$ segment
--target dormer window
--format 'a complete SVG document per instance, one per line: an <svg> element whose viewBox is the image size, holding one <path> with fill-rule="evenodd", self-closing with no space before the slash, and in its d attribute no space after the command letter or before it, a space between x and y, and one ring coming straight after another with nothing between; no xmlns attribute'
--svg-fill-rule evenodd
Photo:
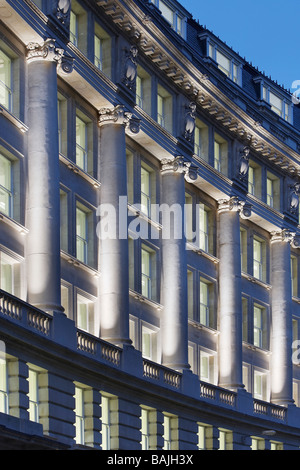
<svg viewBox="0 0 300 470"><path fill-rule="evenodd" d="M159 9L162 15L170 24L173 29L181 36L185 37L185 19L184 15L175 8L170 1L166 0L151 0L154 5Z"/></svg>
<svg viewBox="0 0 300 470"><path fill-rule="evenodd" d="M254 78L254 82L260 84L260 99L266 102L270 105L272 111L274 112L283 119L288 122L292 123L292 104L291 100L288 95L284 94L284 92L280 93L280 90L277 90L274 85L273 87L264 81L261 77Z"/></svg>
<svg viewBox="0 0 300 470"><path fill-rule="evenodd" d="M223 50L217 45L209 42L208 47L208 55L218 64L218 68L229 78L234 82L241 85L241 76L240 72L241 66L237 61Z"/></svg>

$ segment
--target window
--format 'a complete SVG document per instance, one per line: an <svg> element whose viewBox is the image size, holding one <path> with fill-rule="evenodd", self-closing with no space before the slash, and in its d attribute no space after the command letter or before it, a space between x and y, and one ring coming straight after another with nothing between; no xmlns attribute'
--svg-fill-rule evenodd
<svg viewBox="0 0 300 470"><path fill-rule="evenodd" d="M77 444L84 444L85 442L85 425L84 402L84 389L79 386L75 386L75 426L76 432L75 439Z"/></svg>
<svg viewBox="0 0 300 470"><path fill-rule="evenodd" d="M15 259L10 256L6 253L0 251L0 288L5 291L11 294L16 296L20 296L20 263Z"/></svg>
<svg viewBox="0 0 300 470"><path fill-rule="evenodd" d="M227 176L228 172L228 145L227 141L217 134L215 134L214 143L214 168L218 171L222 173Z"/></svg>
<svg viewBox="0 0 300 470"><path fill-rule="evenodd" d="M229 78L234 82L238 84L242 83L241 82L240 73L240 64L231 57L224 52L219 49L215 44L209 43L208 50L209 55L212 59L216 61L220 70Z"/></svg>
<svg viewBox="0 0 300 470"><path fill-rule="evenodd" d="M141 411L141 431L142 439L141 444L142 450L149 450L149 441L150 437L149 424L149 411L146 409L142 408Z"/></svg>
<svg viewBox="0 0 300 470"><path fill-rule="evenodd" d="M288 99L282 96L282 97L267 85L262 83L262 99L271 105L271 110L285 120L289 122L292 120L291 105L290 99Z"/></svg>
<svg viewBox="0 0 300 470"><path fill-rule="evenodd" d="M30 420L35 422L39 422L39 400L38 379L38 373L37 371L30 368L29 369L29 374L28 378L29 386L29 394L28 392L29 400L29 418Z"/></svg>
<svg viewBox="0 0 300 470"><path fill-rule="evenodd" d="M264 373L260 371L256 370L254 370L254 381L253 379L254 385L253 394L254 398L262 400L267 400L267 375Z"/></svg>
<svg viewBox="0 0 300 470"><path fill-rule="evenodd" d="M101 26L97 23L95 23L94 42L94 59L93 61L95 66L109 77L111 76L111 38Z"/></svg>
<svg viewBox="0 0 300 470"><path fill-rule="evenodd" d="M71 43L79 49L87 56L87 13L76 0L72 0L72 9L70 13L70 36L69 38Z"/></svg>
<svg viewBox="0 0 300 470"><path fill-rule="evenodd" d="M157 296L156 287L156 255L154 251L142 244L141 255L141 292L143 296L151 300L155 300Z"/></svg>
<svg viewBox="0 0 300 470"><path fill-rule="evenodd" d="M69 301L69 288L66 286L62 284L61 287L61 301L62 307L64 308L64 312L68 318L70 314Z"/></svg>
<svg viewBox="0 0 300 470"><path fill-rule="evenodd" d="M196 119L195 123L194 140L194 152L196 156L200 157L206 161L208 162L208 127L197 118Z"/></svg>
<svg viewBox="0 0 300 470"><path fill-rule="evenodd" d="M142 353L143 357L144 357L151 360L156 361L157 357L157 332L143 325L142 328Z"/></svg>
<svg viewBox="0 0 300 470"><path fill-rule="evenodd" d="M12 62L9 56L0 49L0 105L2 105L6 108L11 112L12 110Z"/></svg>
<svg viewBox="0 0 300 470"><path fill-rule="evenodd" d="M203 351L200 351L200 380L211 383L214 383L214 356Z"/></svg>
<svg viewBox="0 0 300 470"><path fill-rule="evenodd" d="M94 302L91 300L77 293L77 327L81 329L90 332L88 333L94 334Z"/></svg>
<svg viewBox="0 0 300 470"><path fill-rule="evenodd" d="M198 449L201 450L205 450L206 448L206 443L205 430L205 426L198 424Z"/></svg>
<svg viewBox="0 0 300 470"><path fill-rule="evenodd" d="M167 1L161 0L151 0L159 9L160 10L163 17L169 22L171 26L179 35L183 36L185 35L184 26L184 18L182 14L178 11L166 0Z"/></svg>
<svg viewBox="0 0 300 470"><path fill-rule="evenodd" d="M248 337L248 300L246 297L242 297L242 337L243 341L248 342L249 338Z"/></svg>
<svg viewBox="0 0 300 470"><path fill-rule="evenodd" d="M164 428L164 432L163 436L164 442L163 449L166 450L171 450L172 439L171 438L171 417L165 415L164 418L164 422L163 424Z"/></svg>
<svg viewBox="0 0 300 470"><path fill-rule="evenodd" d="M194 318L194 273L188 269L187 274L188 296L188 318L193 320Z"/></svg>
<svg viewBox="0 0 300 470"><path fill-rule="evenodd" d="M269 172L267 172L266 189L266 201L269 206L275 209L279 210L280 208L280 179L278 178L273 174Z"/></svg>
<svg viewBox="0 0 300 470"><path fill-rule="evenodd" d="M76 164L85 171L87 171L87 160L88 156L87 137L87 124L81 119L77 116L76 117Z"/></svg>
<svg viewBox="0 0 300 470"><path fill-rule="evenodd" d="M265 450L265 443L264 439L255 437L252 437L251 442L251 450Z"/></svg>
<svg viewBox="0 0 300 470"><path fill-rule="evenodd" d="M283 444L284 443L274 441L270 441L271 446L270 449L271 450L282 450L284 449Z"/></svg>
<svg viewBox="0 0 300 470"><path fill-rule="evenodd" d="M264 261L265 257L265 242L258 238L259 237L254 237L253 240L253 276L258 279L262 281L266 280L265 279L265 265Z"/></svg>
<svg viewBox="0 0 300 470"><path fill-rule="evenodd" d="M0 154L0 211L12 218L13 212L13 202L12 169L12 162Z"/></svg>
<svg viewBox="0 0 300 470"><path fill-rule="evenodd" d="M172 111L172 96L160 85L158 85L157 98L157 122L164 128L171 133L173 128L172 121L173 116Z"/></svg>
<svg viewBox="0 0 300 470"><path fill-rule="evenodd" d="M200 323L206 326L209 326L209 316L210 312L209 305L209 287L208 283L201 280L200 283Z"/></svg>
<svg viewBox="0 0 300 470"><path fill-rule="evenodd" d="M1 350L0 363L0 413L4 413L8 414L9 413L8 400L8 379L7 362L5 356L5 355Z"/></svg>
<svg viewBox="0 0 300 470"><path fill-rule="evenodd" d="M76 211L76 255L77 259L84 263L87 263L87 252L88 244L87 213L83 210L77 206Z"/></svg>
<svg viewBox="0 0 300 470"><path fill-rule="evenodd" d="M137 68L136 91L136 104L141 108L148 114L151 115L151 77L139 64Z"/></svg>
<svg viewBox="0 0 300 470"><path fill-rule="evenodd" d="M263 344L263 308L262 308L258 306L254 305L253 314L253 344L258 347L262 348Z"/></svg>
<svg viewBox="0 0 300 470"><path fill-rule="evenodd" d="M102 436L102 449L105 450L110 450L111 446L111 400L109 397L102 395L101 404L101 418L102 428L101 432Z"/></svg>
<svg viewBox="0 0 300 470"><path fill-rule="evenodd" d="M298 260L296 256L291 256L291 283L292 295L293 297L297 297L298 295Z"/></svg>
<svg viewBox="0 0 300 470"><path fill-rule="evenodd" d="M232 450L233 438L232 432L225 429L219 428L219 450Z"/></svg>
<svg viewBox="0 0 300 470"><path fill-rule="evenodd" d="M201 249L206 252L209 252L209 228L208 209L204 206L205 205L200 203L199 206L199 239L200 249Z"/></svg>
<svg viewBox="0 0 300 470"><path fill-rule="evenodd" d="M249 162L248 179L248 192L252 195L261 198L261 167L254 162L250 160Z"/></svg>
<svg viewBox="0 0 300 470"><path fill-rule="evenodd" d="M70 40L77 48L78 44L78 18L76 14L75 14L73 10L71 10L70 15Z"/></svg>
<svg viewBox="0 0 300 470"><path fill-rule="evenodd" d="M141 169L141 209L143 213L147 215L147 217L151 218L151 173L146 168L142 166Z"/></svg>
<svg viewBox="0 0 300 470"><path fill-rule="evenodd" d="M58 94L58 126L59 148L59 153L63 154L63 155L67 156L67 101L65 97L59 93Z"/></svg>
<svg viewBox="0 0 300 470"><path fill-rule="evenodd" d="M247 230L241 227L240 230L240 241L241 261L241 269L243 272L247 272Z"/></svg>

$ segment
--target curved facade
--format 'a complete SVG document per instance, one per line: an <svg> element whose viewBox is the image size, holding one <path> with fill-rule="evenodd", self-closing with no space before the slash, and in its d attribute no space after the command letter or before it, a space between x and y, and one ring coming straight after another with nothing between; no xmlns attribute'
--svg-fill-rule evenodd
<svg viewBox="0 0 300 470"><path fill-rule="evenodd" d="M0 448L27 449L180 450L218 450L299 449L300 432L300 374L298 353L300 308L299 261L299 177L300 109L297 99L238 55L198 22L176 0L82 0L62 1L0 0L0 353Z"/></svg>

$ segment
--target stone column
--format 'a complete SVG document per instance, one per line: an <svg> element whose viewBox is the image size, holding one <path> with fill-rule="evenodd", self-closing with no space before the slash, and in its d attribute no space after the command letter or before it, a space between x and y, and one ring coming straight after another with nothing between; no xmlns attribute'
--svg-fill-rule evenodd
<svg viewBox="0 0 300 470"><path fill-rule="evenodd" d="M32 43L27 46L28 92L27 122L29 127L28 136L27 172L26 221L28 232L26 243L27 289L27 301L31 304L46 311L53 312L62 310L60 294L60 223L59 171L58 128L57 99L57 64L63 65L63 50L55 47L55 40L49 39L42 45ZM70 71L67 66L64 71Z"/></svg>
<svg viewBox="0 0 300 470"><path fill-rule="evenodd" d="M272 287L271 320L271 402L281 405L287 405L293 403L292 382L292 313L291 309L292 305L291 280L291 248L290 244L293 240L292 234L286 230L271 233L271 283Z"/></svg>
<svg viewBox="0 0 300 470"><path fill-rule="evenodd" d="M160 206L162 221L162 273L161 296L163 308L161 326L162 361L164 365L177 370L189 369L188 360L188 318L187 295L187 272L186 243L184 226L185 180L188 171L188 167L180 156L176 158L162 161L162 202Z"/></svg>
<svg viewBox="0 0 300 470"><path fill-rule="evenodd" d="M220 325L219 348L219 385L226 388L235 390L243 388L242 379L242 307L241 284L241 260L240 237L240 213L245 217L249 215L246 208L235 196L227 200L223 200L219 201L219 283L219 317Z"/></svg>
<svg viewBox="0 0 300 470"><path fill-rule="evenodd" d="M127 179L125 130L127 126L132 133L138 133L139 126L129 113L124 112L123 106L117 106L112 109L101 109L99 115L100 137L100 149L99 162L100 172L99 176L101 183L97 215L101 217L97 227L97 233L99 240L99 268L100 274L99 299L100 309L98 321L100 325L100 336L104 339L117 345L127 344L131 342L129 338L129 288L127 218Z"/></svg>

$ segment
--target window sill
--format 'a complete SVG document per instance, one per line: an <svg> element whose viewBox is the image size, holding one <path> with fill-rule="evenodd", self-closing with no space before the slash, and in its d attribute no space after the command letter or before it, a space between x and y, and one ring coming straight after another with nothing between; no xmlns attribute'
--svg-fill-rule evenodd
<svg viewBox="0 0 300 470"><path fill-rule="evenodd" d="M268 290L271 290L272 286L269 284L254 277L246 273L242 272L242 277L246 279L254 284L260 285L262 287Z"/></svg>
<svg viewBox="0 0 300 470"><path fill-rule="evenodd" d="M259 352L265 355L270 355L271 353L271 351L265 349L254 345L247 342L243 341L243 345L248 349L254 351Z"/></svg>
<svg viewBox="0 0 300 470"><path fill-rule="evenodd" d="M187 242L186 245L186 249L189 250L190 250L208 259L214 263L214 264L218 264L219 263L219 259L207 252L201 249L196 245L190 242Z"/></svg>
<svg viewBox="0 0 300 470"><path fill-rule="evenodd" d="M28 229L27 228L23 226L15 220L5 214L0 212L0 221L1 221L14 229L22 235L24 235L28 233Z"/></svg>
<svg viewBox="0 0 300 470"><path fill-rule="evenodd" d="M99 188L101 184L100 182L90 175L69 159L63 155L59 153L59 158L62 163L66 165L69 169L73 171L74 173L79 175L87 181L95 188Z"/></svg>
<svg viewBox="0 0 300 470"><path fill-rule="evenodd" d="M68 253L62 250L61 251L61 258L67 261L67 262L75 267L79 267L80 268L97 278L102 274L96 270L97 269L91 267L84 263L80 261L76 258Z"/></svg>
<svg viewBox="0 0 300 470"><path fill-rule="evenodd" d="M149 305L159 311L163 309L163 306L157 302L146 297L145 297L141 294L131 289L129 289L129 293L134 299L138 300L143 303L145 303Z"/></svg>
<svg viewBox="0 0 300 470"><path fill-rule="evenodd" d="M128 203L128 208L130 212L144 220L155 227L159 230L163 229L162 228L162 225L158 222L151 218L150 218L138 208L132 204Z"/></svg>
<svg viewBox="0 0 300 470"><path fill-rule="evenodd" d="M0 105L0 113L19 129L22 133L26 133L28 131L28 127L15 116L4 107L5 106Z"/></svg>
<svg viewBox="0 0 300 470"><path fill-rule="evenodd" d="M213 328L202 324L196 321L189 318L188 320L188 324L190 325L194 328L198 330L204 330L208 333L214 336L218 336L220 332L217 330Z"/></svg>

